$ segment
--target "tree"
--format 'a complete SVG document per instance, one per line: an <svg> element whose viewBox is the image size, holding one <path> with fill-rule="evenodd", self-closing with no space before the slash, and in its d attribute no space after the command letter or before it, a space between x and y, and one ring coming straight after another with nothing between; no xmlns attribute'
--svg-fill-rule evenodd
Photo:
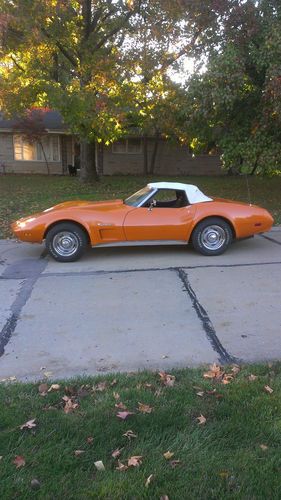
<svg viewBox="0 0 281 500"><path fill-rule="evenodd" d="M259 172L273 172L280 169L281 143L280 121L281 117L281 73L280 69L281 47L281 3L274 0L265 0L241 2L237 1L229 2L231 8L220 17L220 39L213 33L208 41L203 41L208 56L207 63L205 58L205 70L193 75L188 82L184 109L185 117L185 133L194 151L211 150L221 151L223 163L226 169L233 173L248 172L252 174Z"/></svg>

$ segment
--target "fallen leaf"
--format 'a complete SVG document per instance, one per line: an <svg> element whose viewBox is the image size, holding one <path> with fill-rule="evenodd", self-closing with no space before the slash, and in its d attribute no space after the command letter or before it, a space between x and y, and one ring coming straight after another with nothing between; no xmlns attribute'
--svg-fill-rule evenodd
<svg viewBox="0 0 281 500"><path fill-rule="evenodd" d="M48 392L56 391L60 390L60 385L58 384L52 384L48 390Z"/></svg>
<svg viewBox="0 0 281 500"><path fill-rule="evenodd" d="M132 412L126 411L122 411L124 412L119 412L116 414L117 418L119 418L123 420L126 420L130 415L134 415L134 413Z"/></svg>
<svg viewBox="0 0 281 500"><path fill-rule="evenodd" d="M196 418L198 420L198 424L200 425L204 425L206 422L206 418L201 414L200 416Z"/></svg>
<svg viewBox="0 0 281 500"><path fill-rule="evenodd" d="M220 473L219 471L219 475L221 478L225 478L224 479L229 477L229 472L227 471L221 471Z"/></svg>
<svg viewBox="0 0 281 500"><path fill-rule="evenodd" d="M215 363L212 365L210 365L210 367L209 371L204 373L203 376L205 378L211 379L218 378L222 378L222 377L224 373L221 369L221 367Z"/></svg>
<svg viewBox="0 0 281 500"><path fill-rule="evenodd" d="M39 489L41 485L41 483L35 478L31 480L30 484L32 489Z"/></svg>
<svg viewBox="0 0 281 500"><path fill-rule="evenodd" d="M127 430L129 431L125 431L127 432L122 435L126 437L130 440L133 438L137 438L137 434L136 434L131 430Z"/></svg>
<svg viewBox="0 0 281 500"><path fill-rule="evenodd" d="M114 379L110 384L111 387L115 386L118 382L117 379Z"/></svg>
<svg viewBox="0 0 281 500"><path fill-rule="evenodd" d="M77 394L77 387L75 386L65 386L65 391L66 395L71 396L76 396Z"/></svg>
<svg viewBox="0 0 281 500"><path fill-rule="evenodd" d="M107 388L107 382L101 382L99 383L95 386L93 386L93 390L96 391L102 392L106 390Z"/></svg>
<svg viewBox="0 0 281 500"><path fill-rule="evenodd" d="M261 444L260 447L263 451L266 451L268 448L268 446L264 444Z"/></svg>
<svg viewBox="0 0 281 500"><path fill-rule="evenodd" d="M169 500L169 499L168 495L162 495L160 498L160 500Z"/></svg>
<svg viewBox="0 0 281 500"><path fill-rule="evenodd" d="M127 409L126 405L121 402L117 403L115 405L116 408L124 410L128 410Z"/></svg>
<svg viewBox="0 0 281 500"><path fill-rule="evenodd" d="M176 380L175 376L168 374L163 371L161 371L157 374L159 374L161 380L165 386L169 386L170 387L174 386L175 380Z"/></svg>
<svg viewBox="0 0 281 500"><path fill-rule="evenodd" d="M128 467L139 467L141 465L143 456L133 456L128 459Z"/></svg>
<svg viewBox="0 0 281 500"><path fill-rule="evenodd" d="M78 457L79 456L83 454L84 453L86 452L83 450L75 450L74 453L74 455Z"/></svg>
<svg viewBox="0 0 281 500"><path fill-rule="evenodd" d="M231 370L235 375L239 373L240 372L240 368L239 365L234 364Z"/></svg>
<svg viewBox="0 0 281 500"><path fill-rule="evenodd" d="M204 396L204 391L200 391L196 393L197 396L202 397Z"/></svg>
<svg viewBox="0 0 281 500"><path fill-rule="evenodd" d="M94 463L94 464L97 470L100 471L105 471L105 469L104 465L102 461L97 461L95 462Z"/></svg>
<svg viewBox="0 0 281 500"><path fill-rule="evenodd" d="M174 453L169 451L168 451L163 454L163 455L166 460L170 460L174 455Z"/></svg>
<svg viewBox="0 0 281 500"><path fill-rule="evenodd" d="M154 477L154 476L152 473L147 479L145 483L145 487L147 488L150 484Z"/></svg>
<svg viewBox="0 0 281 500"><path fill-rule="evenodd" d="M46 378L50 378L53 374L53 372L51 371L47 371L43 373Z"/></svg>
<svg viewBox="0 0 281 500"><path fill-rule="evenodd" d="M120 397L119 393L115 392L113 392L113 396L115 400L119 400L120 398Z"/></svg>
<svg viewBox="0 0 281 500"><path fill-rule="evenodd" d="M158 397L162 395L162 389L157 389L154 394L157 398Z"/></svg>
<svg viewBox="0 0 281 500"><path fill-rule="evenodd" d="M92 444L94 440L95 439L91 436L87 437L87 442L88 444Z"/></svg>
<svg viewBox="0 0 281 500"><path fill-rule="evenodd" d="M173 460L169 462L169 464L172 468L176 468L177 466L181 464L181 461L179 460Z"/></svg>
<svg viewBox="0 0 281 500"><path fill-rule="evenodd" d="M35 427L36 427L37 424L35 422L36 419L34 419L27 421L27 422L20 426L20 428L21 430L26 429L31 429Z"/></svg>
<svg viewBox="0 0 281 500"><path fill-rule="evenodd" d="M215 395L216 393L216 389L212 389L214 390L209 390L205 392L209 395Z"/></svg>
<svg viewBox="0 0 281 500"><path fill-rule="evenodd" d="M112 452L111 456L114 458L118 458L121 454L121 453L124 448L118 448Z"/></svg>
<svg viewBox="0 0 281 500"><path fill-rule="evenodd" d="M116 470L122 471L126 471L128 468L128 466L119 461L118 462L118 467L117 465Z"/></svg>
<svg viewBox="0 0 281 500"><path fill-rule="evenodd" d="M232 381L233 381L234 378L233 375L229 374L224 374L223 378L222 379L222 383L224 384L228 384Z"/></svg>
<svg viewBox="0 0 281 500"><path fill-rule="evenodd" d="M139 405L138 407L138 411L140 411L142 413L146 414L150 414L153 410L153 408L148 405L144 404L139 402L138 405Z"/></svg>
<svg viewBox="0 0 281 500"><path fill-rule="evenodd" d="M17 466L16 467L17 469L21 467L25 466L26 462L24 457L19 455L17 455L13 461L13 464Z"/></svg>
<svg viewBox="0 0 281 500"><path fill-rule="evenodd" d="M274 392L272 388L270 386L266 385L265 387L264 385L264 389L267 393L272 394Z"/></svg>
<svg viewBox="0 0 281 500"><path fill-rule="evenodd" d="M38 390L41 396L46 396L48 391L48 384L44 383L43 383L39 385Z"/></svg>
<svg viewBox="0 0 281 500"><path fill-rule="evenodd" d="M3 458L3 456L0 456L0 462Z"/></svg>
<svg viewBox="0 0 281 500"><path fill-rule="evenodd" d="M79 404L72 399L72 398L67 396L63 396L63 398L62 398L65 403L64 408L64 413L69 414L67 413L71 413L80 406L79 405Z"/></svg>

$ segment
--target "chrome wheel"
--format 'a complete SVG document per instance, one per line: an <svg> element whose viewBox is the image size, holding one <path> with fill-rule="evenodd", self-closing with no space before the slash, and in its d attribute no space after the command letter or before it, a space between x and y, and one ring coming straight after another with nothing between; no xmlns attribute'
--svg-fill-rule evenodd
<svg viewBox="0 0 281 500"><path fill-rule="evenodd" d="M225 244L226 238L226 234L224 228L220 226L216 225L210 225L212 226L207 226L201 233L200 237L202 246L208 250L213 251L219 250Z"/></svg>
<svg viewBox="0 0 281 500"><path fill-rule="evenodd" d="M52 244L54 250L59 256L64 257L70 257L74 255L78 250L79 246L79 240L75 233L64 231L61 232L57 233L53 238Z"/></svg>

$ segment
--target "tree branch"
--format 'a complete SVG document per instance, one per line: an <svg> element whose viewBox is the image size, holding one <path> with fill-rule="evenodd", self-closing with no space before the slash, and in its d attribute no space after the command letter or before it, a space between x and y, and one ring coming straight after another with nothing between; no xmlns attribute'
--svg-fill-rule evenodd
<svg viewBox="0 0 281 500"><path fill-rule="evenodd" d="M105 45L106 42L121 30L121 29L127 22L132 16L135 12L133 11L129 11L131 12L128 12L120 24L119 24L106 35L103 37L101 39L94 47L93 50L96 51L98 50Z"/></svg>
<svg viewBox="0 0 281 500"><path fill-rule="evenodd" d="M22 71L23 72L25 72L25 70L16 60L12 54L11 56L10 56L12 60L18 69Z"/></svg>
<svg viewBox="0 0 281 500"><path fill-rule="evenodd" d="M75 69L76 68L78 67L78 63L74 56L68 52L68 50L64 47L63 46L60 41L56 40L53 40L56 46L64 56L72 65ZM44 35L50 40L53 38L51 36L44 27L41 27L41 30Z"/></svg>

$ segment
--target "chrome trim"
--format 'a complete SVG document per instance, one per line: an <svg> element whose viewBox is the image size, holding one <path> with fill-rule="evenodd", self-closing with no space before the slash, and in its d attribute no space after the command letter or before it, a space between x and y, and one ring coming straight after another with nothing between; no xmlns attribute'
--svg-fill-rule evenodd
<svg viewBox="0 0 281 500"><path fill-rule="evenodd" d="M155 246L176 245L187 245L187 241L183 240L146 240L142 241L128 241L116 242L104 243L100 243L93 245L92 244L92 248L99 247L120 247L141 246Z"/></svg>

